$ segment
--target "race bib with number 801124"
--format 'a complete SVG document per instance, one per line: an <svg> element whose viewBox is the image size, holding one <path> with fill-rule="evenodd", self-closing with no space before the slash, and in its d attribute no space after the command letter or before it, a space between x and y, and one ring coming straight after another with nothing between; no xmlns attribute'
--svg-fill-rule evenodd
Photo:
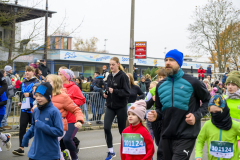
<svg viewBox="0 0 240 160"><path fill-rule="evenodd" d="M232 143L220 141L211 141L210 146L210 154L215 157L220 158L229 158L233 157L233 152L234 144Z"/></svg>
<svg viewBox="0 0 240 160"><path fill-rule="evenodd" d="M123 148L122 153L124 154L137 155L141 155L146 154L146 151L144 139L141 134L135 134L127 133L123 133L122 135L123 143L122 141L123 145Z"/></svg>

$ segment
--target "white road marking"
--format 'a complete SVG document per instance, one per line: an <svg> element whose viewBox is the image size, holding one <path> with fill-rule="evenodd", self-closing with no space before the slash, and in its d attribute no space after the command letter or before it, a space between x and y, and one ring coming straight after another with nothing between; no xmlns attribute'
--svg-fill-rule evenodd
<svg viewBox="0 0 240 160"><path fill-rule="evenodd" d="M96 146L92 146L88 147L78 148L81 150L86 149L97 148L102 147L106 147L108 145L100 145ZM122 143L114 143L116 144L112 144L115 145L120 145Z"/></svg>

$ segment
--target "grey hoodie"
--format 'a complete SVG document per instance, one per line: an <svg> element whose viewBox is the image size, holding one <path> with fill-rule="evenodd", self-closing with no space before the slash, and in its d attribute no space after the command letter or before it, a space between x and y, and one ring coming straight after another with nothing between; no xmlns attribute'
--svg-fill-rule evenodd
<svg viewBox="0 0 240 160"><path fill-rule="evenodd" d="M12 99L10 98L14 97L14 87L13 87L11 78L15 77L14 76L8 73L7 74L6 79L8 87L8 99Z"/></svg>

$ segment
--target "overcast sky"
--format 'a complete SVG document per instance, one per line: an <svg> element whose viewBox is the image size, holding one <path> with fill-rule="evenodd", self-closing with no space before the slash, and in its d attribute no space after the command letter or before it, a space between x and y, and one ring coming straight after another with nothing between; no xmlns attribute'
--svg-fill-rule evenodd
<svg viewBox="0 0 240 160"><path fill-rule="evenodd" d="M49 0L49 10L58 12L49 20L50 25L49 29L50 33L53 32L60 23L65 15L68 16L66 20L67 24L65 31L70 31L82 22L81 27L71 36L76 37L80 37L84 39L93 37L97 37L99 41L97 46L99 50L104 50L104 39L107 39L106 48L109 53L129 55L130 32L131 0ZM188 25L192 22L191 17L196 6L201 6L207 3L209 0L135 0L135 41L147 41L147 51L148 57L154 57L159 58L164 56L164 48L167 47L166 51L173 49L177 49L187 55L192 55L191 51L187 48L190 42L188 38L189 34L187 30ZM32 4L38 2L35 0L19 0L19 4L24 5L32 6ZM29 23L22 24L22 36L26 35L30 21ZM45 8L45 0L43 0L36 6L39 8ZM233 4L238 8L240 8L240 0L232 0Z"/></svg>

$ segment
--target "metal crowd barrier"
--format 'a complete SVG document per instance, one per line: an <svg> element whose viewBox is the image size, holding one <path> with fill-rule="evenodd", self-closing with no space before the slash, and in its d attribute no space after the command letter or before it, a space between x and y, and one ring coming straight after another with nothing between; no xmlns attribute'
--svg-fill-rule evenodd
<svg viewBox="0 0 240 160"><path fill-rule="evenodd" d="M99 92L84 92L83 95L84 95L86 99L86 103L85 104L81 106L82 112L84 113L85 117L85 121L96 121L98 122L103 120L104 118L105 108L105 104L106 100L101 96Z"/></svg>
<svg viewBox="0 0 240 160"><path fill-rule="evenodd" d="M22 91L17 91L15 94L13 102L14 109L13 111L13 115L12 130L14 126L15 127L16 127L15 129L19 128L20 118L20 114L21 110L19 106L18 105L19 101L20 103L20 96L19 96L21 92Z"/></svg>
<svg viewBox="0 0 240 160"><path fill-rule="evenodd" d="M83 96L84 95L86 99L86 103L85 104L80 106L84 115L86 123L88 121L95 121L100 122L98 121L103 121L104 117L105 109L105 104L106 100L101 96L99 92L83 92ZM21 91L17 91L13 99L13 104L14 108L13 111L12 124L12 128L15 127L15 129L19 129L21 109L18 105L19 101L20 103L20 98L19 93L20 95Z"/></svg>

